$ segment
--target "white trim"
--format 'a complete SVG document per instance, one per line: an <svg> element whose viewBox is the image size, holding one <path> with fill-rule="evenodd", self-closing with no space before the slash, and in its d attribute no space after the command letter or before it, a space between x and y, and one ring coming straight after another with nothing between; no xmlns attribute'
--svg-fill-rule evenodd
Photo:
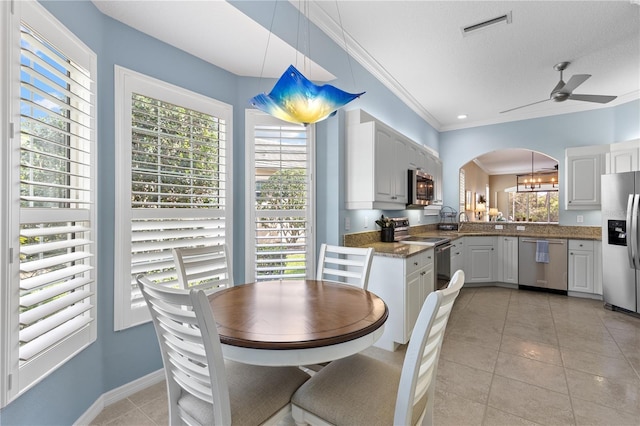
<svg viewBox="0 0 640 426"><path fill-rule="evenodd" d="M132 395L138 392L165 380L165 374L164 367L140 378L102 394L73 424L75 426L92 424L96 417L101 413L103 409Z"/></svg>
<svg viewBox="0 0 640 426"><path fill-rule="evenodd" d="M254 176L255 168L255 125L292 125L258 110L249 108L245 110L245 195L245 281L252 281L255 274L255 217L256 211L253 207L256 188ZM315 125L309 125L307 129L307 137L308 161L307 170L309 174L309 204L305 212L309 225L306 248L307 253L306 268L307 278L315 277L316 252L315 247L316 208L317 204L316 195L316 159L315 136Z"/></svg>
<svg viewBox="0 0 640 426"><path fill-rule="evenodd" d="M233 106L203 95L123 67L115 64L114 103L116 149L115 178L115 202L114 281L114 330L120 330L150 321L151 318L144 302L132 307L130 282L131 270L131 224L133 217L131 206L131 146L129 142L131 138L131 93L137 93L163 100L183 107L218 117L226 122L225 133L225 238L229 251L233 254L233 229L232 225L233 211ZM160 216L166 212L157 212Z"/></svg>
<svg viewBox="0 0 640 426"><path fill-rule="evenodd" d="M0 356L0 384L0 406L4 406L34 386L56 369L96 340L97 332L97 290L98 286L97 217L97 154L98 148L97 133L97 55L42 6L36 0L2 2L2 21L7 44L2 46L3 56L2 60L3 84L2 123L13 123L13 130L2 128L2 134L9 142L5 147L7 155L1 155L4 162L0 165L6 185L2 187L3 200L8 200L2 214L2 265L8 265L0 279L0 297L3 315L0 332L0 348L3 352ZM91 92L90 133L86 139L91 144L90 159L90 189L93 203L84 219L90 222L93 242L90 246L90 251L93 255L91 276L93 281L91 288L93 294L90 299L93 321L88 327L66 339L46 352L21 366L18 357L18 320L17 309L19 296L13 284L20 281L19 269L19 235L21 219L31 216L33 212L20 212L19 185L16 180L20 154L20 60L20 30L21 20L48 41L67 57L89 71ZM74 216L66 215L66 221Z"/></svg>

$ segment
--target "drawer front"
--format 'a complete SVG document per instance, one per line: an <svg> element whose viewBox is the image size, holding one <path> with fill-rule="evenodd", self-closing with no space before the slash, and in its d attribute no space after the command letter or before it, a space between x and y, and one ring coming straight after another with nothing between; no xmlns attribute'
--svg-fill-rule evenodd
<svg viewBox="0 0 640 426"><path fill-rule="evenodd" d="M406 272L407 276L421 269L426 265L434 262L433 249L430 249L423 252L417 254L406 259Z"/></svg>
<svg viewBox="0 0 640 426"><path fill-rule="evenodd" d="M569 250L585 250L590 251L594 250L594 241L590 240L569 240Z"/></svg>

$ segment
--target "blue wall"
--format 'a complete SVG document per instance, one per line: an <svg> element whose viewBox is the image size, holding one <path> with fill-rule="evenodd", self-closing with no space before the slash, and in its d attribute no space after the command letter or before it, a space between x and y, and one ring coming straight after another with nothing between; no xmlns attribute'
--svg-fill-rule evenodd
<svg viewBox="0 0 640 426"><path fill-rule="evenodd" d="M273 82L236 76L138 32L101 14L88 0L78 1L43 1L44 6L97 53L98 59L99 212L98 337L95 343L2 410L2 424L70 424L77 420L102 394L161 368L161 360L151 323L118 332L113 332L114 204L114 65L117 64L234 105L234 159L233 172L234 194L234 272L239 283L244 280L244 190L245 184L244 111L251 96L272 86ZM638 102L598 111L448 132L440 134L405 105L384 86L353 60L349 64L343 51L318 30L312 27L313 59L339 78L333 84L350 91L367 90L363 97L349 105L350 109L361 108L418 142L439 151L444 164L445 203L455 206L458 168L476 156L491 150L508 147L528 147L561 159L565 147L607 143L638 137ZM316 237L318 242L340 243L346 217L351 221L351 232L359 230L366 215L370 223L384 211L346 211L344 207L344 111L317 125L317 147L316 184L318 197ZM279 2L277 19L271 29L294 46L296 10L287 2ZM270 25L274 2L270 1L235 1L234 5L268 29ZM419 216L418 211L408 211L412 223L436 221Z"/></svg>

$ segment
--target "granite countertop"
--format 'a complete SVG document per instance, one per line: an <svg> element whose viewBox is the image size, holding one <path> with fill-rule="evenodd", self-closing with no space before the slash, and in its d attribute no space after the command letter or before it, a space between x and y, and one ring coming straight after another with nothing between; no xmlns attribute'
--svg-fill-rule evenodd
<svg viewBox="0 0 640 426"><path fill-rule="evenodd" d="M518 224L505 224L504 229L496 230L495 223L465 223L459 231L439 231L435 225L410 228L410 235L422 237L443 237L453 240L466 236L500 236L557 239L568 239L601 240L601 227L589 227L546 225L532 225L527 223L524 231L517 230ZM345 235L345 246L373 247L376 255L390 257L406 258L433 248L433 246L425 245L406 244L397 242L380 242L379 231Z"/></svg>

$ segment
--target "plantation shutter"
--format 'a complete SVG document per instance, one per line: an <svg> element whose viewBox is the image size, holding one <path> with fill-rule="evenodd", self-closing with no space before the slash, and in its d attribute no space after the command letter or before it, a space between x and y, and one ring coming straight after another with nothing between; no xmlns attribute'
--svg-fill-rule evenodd
<svg viewBox="0 0 640 426"><path fill-rule="evenodd" d="M94 82L88 65L82 65L68 57L24 22L21 26L20 79L20 189L19 230L20 247L19 276L19 368L31 371L21 372L20 387L24 388L59 362L63 361L95 339L95 206L94 202L95 172L94 110L95 106Z"/></svg>
<svg viewBox="0 0 640 426"><path fill-rule="evenodd" d="M229 163L227 141L230 131L231 108L209 99L129 71L119 67L118 72L126 82L126 122L128 126L122 133L120 157L122 174L127 176L118 197L126 214L122 214L120 222L122 241L117 243L116 262L120 259L120 276L125 277L125 288L120 289L122 297L122 318L116 318L116 330L150 320L146 305L137 285L136 276L141 273L154 282L173 287L178 285L171 248L230 244L227 228L229 195L228 168Z"/></svg>
<svg viewBox="0 0 640 426"><path fill-rule="evenodd" d="M252 239L247 243L248 251L252 253L252 264L253 276L246 277L256 281L303 278L309 276L313 261L313 252L311 248L311 176L311 128L263 118L261 122L254 124L253 128L252 207Z"/></svg>

